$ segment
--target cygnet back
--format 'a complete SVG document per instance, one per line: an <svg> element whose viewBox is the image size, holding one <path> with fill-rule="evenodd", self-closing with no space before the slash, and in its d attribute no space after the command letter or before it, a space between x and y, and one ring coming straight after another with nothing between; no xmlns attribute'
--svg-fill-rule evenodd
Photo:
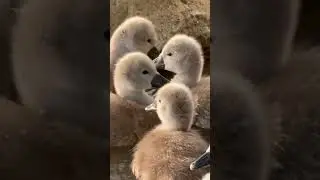
<svg viewBox="0 0 320 180"><path fill-rule="evenodd" d="M209 170L203 169L192 171L189 168L190 163L199 156L207 149L208 145L196 131L190 129L194 114L194 106L191 91L184 84L169 83L161 88L156 95L154 103L146 108L149 109L156 109L161 122L161 124L156 127L145 135L141 141L136 146L132 163L132 171L136 178L143 180L157 179L158 180L192 180L199 179Z"/></svg>

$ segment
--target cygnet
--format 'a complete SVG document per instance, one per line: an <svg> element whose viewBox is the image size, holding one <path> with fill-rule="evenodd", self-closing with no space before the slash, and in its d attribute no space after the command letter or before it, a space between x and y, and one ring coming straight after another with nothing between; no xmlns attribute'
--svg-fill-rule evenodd
<svg viewBox="0 0 320 180"><path fill-rule="evenodd" d="M176 74L171 81L172 82L182 83L193 89L192 90L192 94L198 99L198 104L196 110L197 114L195 117L195 124L199 127L209 129L210 127L210 76L201 78L203 69L204 61L202 48L200 44L197 40L192 37L182 34L177 34L170 39L164 46L162 51L158 57L154 61L157 65L157 69L164 69L168 71L174 72Z"/></svg>
<svg viewBox="0 0 320 180"><path fill-rule="evenodd" d="M120 59L116 66L114 74L116 94L110 92L110 136L111 146L133 146L143 134L159 123L157 115L152 112L145 112L144 107L153 102L153 98L146 93L144 89L155 87L159 87L168 82L169 81L158 73L155 66L147 55L140 52L133 52L127 54Z"/></svg>
<svg viewBox="0 0 320 180"><path fill-rule="evenodd" d="M188 87L180 83L169 83L160 88L156 95L154 102L150 105L146 107L146 111L156 110L161 123L152 130L148 132L136 146L134 150L133 159L131 166L133 173L137 179L144 180L156 179L159 180L200 180L207 170L203 169L200 169L192 171L189 169L190 163L204 152L208 148L208 143L195 131L190 129L193 122L195 112L194 111L195 107L191 91Z"/></svg>
<svg viewBox="0 0 320 180"><path fill-rule="evenodd" d="M159 88L169 81L157 72L156 67L152 62L152 60L146 55L140 52L132 52L134 53L129 53L122 57L117 64L114 73L114 77L115 91L119 96L128 100L134 101L142 105L148 105L153 102L153 98L146 93L146 89Z"/></svg>
<svg viewBox="0 0 320 180"><path fill-rule="evenodd" d="M155 48L155 44L157 40L157 35L155 29L155 27L151 21L143 17L138 16L134 16L127 19L121 24L117 28L113 33L110 42L110 89L113 93L114 88L113 79L112 75L116 64L121 57L127 53L137 51L147 54L150 50Z"/></svg>

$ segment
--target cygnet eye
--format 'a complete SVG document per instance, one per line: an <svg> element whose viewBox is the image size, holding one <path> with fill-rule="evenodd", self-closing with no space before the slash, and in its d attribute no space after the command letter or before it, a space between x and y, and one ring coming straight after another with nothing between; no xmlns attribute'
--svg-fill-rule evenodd
<svg viewBox="0 0 320 180"><path fill-rule="evenodd" d="M159 98L158 102L161 103L161 100Z"/></svg>
<svg viewBox="0 0 320 180"><path fill-rule="evenodd" d="M150 43L151 43L151 39L147 39L147 42Z"/></svg>
<svg viewBox="0 0 320 180"><path fill-rule="evenodd" d="M146 70L142 71L142 74L146 74L150 73Z"/></svg>
<svg viewBox="0 0 320 180"><path fill-rule="evenodd" d="M171 52L166 55L171 56L172 56L172 53Z"/></svg>

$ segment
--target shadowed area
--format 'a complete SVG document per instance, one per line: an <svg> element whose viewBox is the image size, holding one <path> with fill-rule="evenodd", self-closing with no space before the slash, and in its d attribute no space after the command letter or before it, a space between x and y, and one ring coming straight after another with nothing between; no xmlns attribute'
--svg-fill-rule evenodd
<svg viewBox="0 0 320 180"><path fill-rule="evenodd" d="M108 88L108 56L106 52L106 48L107 44L104 38L104 32L107 28L107 14L109 10L107 1L99 0L88 1L84 0L79 1L75 0L31 0L20 10L20 15L14 28L12 46L12 56L14 75L14 79L23 104L36 110L43 111L48 115L56 117L65 122L83 127L89 132L107 137L109 132L108 127L108 114L106 110L109 104L108 97L105 92Z"/></svg>
<svg viewBox="0 0 320 180"><path fill-rule="evenodd" d="M240 1L234 0L213 0L211 4L213 8L211 14L213 25L211 32L213 36L217 37L217 41L213 46L211 53L215 64L223 65L228 68L232 68L240 72L246 78L256 84L269 78L285 64L291 49L291 45L297 24L299 8L299 0L262 0L258 1L252 0L244 0Z"/></svg>
<svg viewBox="0 0 320 180"><path fill-rule="evenodd" d="M245 80L229 71L214 67L211 76L212 79L211 84L212 89L211 104L212 118L211 125L214 130L212 133L213 140L212 149L214 157L214 165L212 177L216 180L234 179L245 180L266 180L268 176L270 156L271 155L270 142L270 126L265 114L263 105L258 95L252 89L251 85Z"/></svg>

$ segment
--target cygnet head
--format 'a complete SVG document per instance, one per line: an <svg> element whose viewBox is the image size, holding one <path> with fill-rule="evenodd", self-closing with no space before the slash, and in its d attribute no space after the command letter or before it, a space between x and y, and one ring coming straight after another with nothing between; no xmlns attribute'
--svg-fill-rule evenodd
<svg viewBox="0 0 320 180"><path fill-rule="evenodd" d="M190 130L191 126L193 122L194 112L194 108L195 108L193 99L191 91L188 87L183 84L179 83L169 83L160 88L156 95L154 102L145 108L147 111L152 110L156 110L159 118L161 122L161 126L165 129L174 130L181 130L186 131Z"/></svg>
<svg viewBox="0 0 320 180"><path fill-rule="evenodd" d="M166 43L161 52L159 56L155 60L154 58L154 63L156 63L158 69L164 69L168 71L174 72L176 74L172 81L175 82L181 82L185 84L190 87L196 84L200 79L202 74L204 61L202 48L199 42L194 38L183 34L179 34L174 36Z"/></svg>
<svg viewBox="0 0 320 180"><path fill-rule="evenodd" d="M210 147L210 145L204 154L203 154L198 158L190 164L190 170L194 170L197 169L210 165L211 161Z"/></svg>
<svg viewBox="0 0 320 180"><path fill-rule="evenodd" d="M114 82L116 93L122 97L126 97L133 96L138 93L143 94L145 89L154 88L158 88L162 86L168 82L168 80L159 74L156 69L155 65L147 55L140 52L133 52L127 54L120 59L116 66L114 73Z"/></svg>
<svg viewBox="0 0 320 180"><path fill-rule="evenodd" d="M157 35L155 29L155 27L151 21L145 18L139 16L135 16L127 19L120 25L118 27L114 32L111 38L111 46L116 46L117 51L122 51L119 49L123 48L122 50L126 52L130 52L137 51L142 52L146 54L153 48L155 47L155 44L157 40Z"/></svg>

